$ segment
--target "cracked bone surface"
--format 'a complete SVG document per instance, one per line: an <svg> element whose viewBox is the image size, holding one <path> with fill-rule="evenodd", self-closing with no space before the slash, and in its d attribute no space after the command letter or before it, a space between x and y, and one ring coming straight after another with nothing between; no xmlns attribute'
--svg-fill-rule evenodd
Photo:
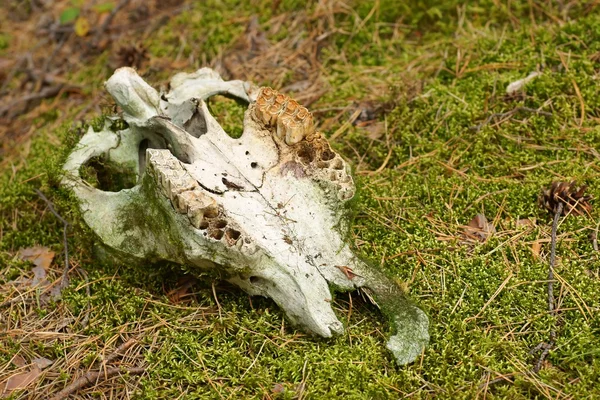
<svg viewBox="0 0 600 400"><path fill-rule="evenodd" d="M332 310L332 290L347 291L360 288L370 295L389 318L394 332L387 344L399 364L409 363L419 356L428 341L428 319L422 311L407 300L397 285L356 257L346 241L345 203L353 197L355 189L349 167L315 128L311 113L291 98L270 88L258 88L245 81L225 81L214 71L204 68L190 74L180 73L171 78L169 93L160 94L129 68L120 68L106 83L106 88L121 108L127 127L121 130L110 129L110 122L99 133L90 128L67 159L63 184L73 190L80 201L83 218L104 244L118 253L146 261L167 260L185 265L190 271L210 271L251 294L270 297L283 309L290 320L311 332L325 337L342 333L344 328ZM85 182L79 170L96 157L137 175L137 185L116 191L100 190ZM248 104L243 123L243 135L237 139L230 137L210 113L206 101L218 93Z"/></svg>

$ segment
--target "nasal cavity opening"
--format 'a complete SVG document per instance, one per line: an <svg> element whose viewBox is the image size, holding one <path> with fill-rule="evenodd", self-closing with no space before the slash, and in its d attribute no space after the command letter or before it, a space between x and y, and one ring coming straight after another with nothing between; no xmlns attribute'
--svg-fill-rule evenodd
<svg viewBox="0 0 600 400"><path fill-rule="evenodd" d="M207 105L211 114L227 134L234 139L241 138L243 131L244 114L248 107L248 103L240 99L236 99L221 95L216 95L211 97L207 101Z"/></svg>
<svg viewBox="0 0 600 400"><path fill-rule="evenodd" d="M207 133L208 129L205 115L202 108L197 106L191 118L183 124L183 128L191 135L197 138Z"/></svg>
<svg viewBox="0 0 600 400"><path fill-rule="evenodd" d="M116 192L134 187L137 181L137 175L135 172L135 167L122 164L118 164L110 161L104 156L92 157L88 162L81 166L79 170L81 178L91 186L103 191Z"/></svg>

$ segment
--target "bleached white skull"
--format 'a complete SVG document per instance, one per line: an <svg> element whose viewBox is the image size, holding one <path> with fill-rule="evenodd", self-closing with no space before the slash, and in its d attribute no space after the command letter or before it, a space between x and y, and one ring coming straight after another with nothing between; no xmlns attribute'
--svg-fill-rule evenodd
<svg viewBox="0 0 600 400"><path fill-rule="evenodd" d="M222 80L218 74L206 67L191 74L179 73L171 79L169 92L161 95L129 68L120 68L106 83L106 88L121 108L128 128L114 132L107 126L99 133L90 128L66 162L63 184L73 189L79 200L84 219L105 245L119 252L149 261L168 260L202 271L211 271L253 295L268 296L284 309L289 319L311 332L326 337L343 332L343 327L331 308L332 290L347 291L361 287L368 291L394 324L395 332L387 344L399 364L411 362L421 353L428 340L428 319L422 311L407 301L397 286L356 257L345 240L344 203L354 196L354 185L347 163L332 150L325 138L314 129L312 115L294 100L269 88L257 88L247 82ZM110 163L132 170L138 177L136 186L116 192L103 191L90 186L80 177L80 167L99 155ZM248 102L242 137L231 138L208 111L206 100L217 93Z"/></svg>

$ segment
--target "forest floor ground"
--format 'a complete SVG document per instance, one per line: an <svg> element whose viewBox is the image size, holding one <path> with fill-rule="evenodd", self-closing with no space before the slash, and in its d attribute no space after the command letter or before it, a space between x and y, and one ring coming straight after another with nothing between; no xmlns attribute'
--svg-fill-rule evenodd
<svg viewBox="0 0 600 400"><path fill-rule="evenodd" d="M376 399L393 398L600 398L600 254L596 240L600 215L595 205L581 216L567 215L559 220L555 279L556 315L548 312L547 285L552 215L538 205L538 195L554 181L578 181L594 199L600 198L600 95L600 8L597 2L535 0L462 2L457 0L408 2L376 1L212 0L192 3L180 0L159 1L6 0L0 9L0 398L51 398L83 376L89 382L70 391L71 399L146 398ZM228 79L245 79L289 93L313 112L317 126L352 166L359 189L350 236L357 253L391 275L429 315L431 342L417 362L399 368L384 346L390 329L377 309L358 293L336 295L335 310L347 327L344 335L331 339L314 338L288 324L282 311L269 299L251 297L225 283L195 279L174 265L134 267L126 263L104 262L94 254L95 237L85 228L73 197L59 186L62 163L87 126L116 111L102 84L117 67L131 65L156 88L164 87L173 73L211 66ZM215 99L213 107L223 125L233 130L241 114L224 99ZM548 342L554 330L557 339L536 372L537 345ZM59 290L67 246L69 253L69 285ZM508 86L530 75L530 82L507 94ZM64 225L49 207L68 223L66 242L63 237Z"/></svg>

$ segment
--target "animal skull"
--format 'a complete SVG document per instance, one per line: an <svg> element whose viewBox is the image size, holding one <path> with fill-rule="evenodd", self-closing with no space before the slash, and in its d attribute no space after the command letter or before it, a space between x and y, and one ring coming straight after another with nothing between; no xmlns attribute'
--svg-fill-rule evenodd
<svg viewBox="0 0 600 400"><path fill-rule="evenodd" d="M114 132L107 126L99 132L89 129L67 160L63 184L73 190L80 201L83 218L106 246L144 261L170 260L201 271L212 271L251 294L270 297L285 311L289 319L309 331L324 337L342 333L343 327L331 308L332 290L347 291L362 288L373 296L383 311L391 317L396 331L387 344L399 364L411 362L421 353L428 340L428 319L422 311L407 301L396 285L357 258L344 239L347 225L344 215L344 203L354 196L355 189L348 165L329 145L326 139L314 129L312 113L292 99L270 88L257 88L247 82L225 81L214 71L204 67L193 74L179 73L172 78L169 92L161 95L129 68L120 68L106 83L106 88L123 111L127 129ZM139 182L134 187L116 192L102 191L87 184L80 176L80 167L97 156L104 156L107 161L135 172ZM249 104L244 118L243 135L238 139L231 138L208 111L206 100L217 93L236 98Z"/></svg>

